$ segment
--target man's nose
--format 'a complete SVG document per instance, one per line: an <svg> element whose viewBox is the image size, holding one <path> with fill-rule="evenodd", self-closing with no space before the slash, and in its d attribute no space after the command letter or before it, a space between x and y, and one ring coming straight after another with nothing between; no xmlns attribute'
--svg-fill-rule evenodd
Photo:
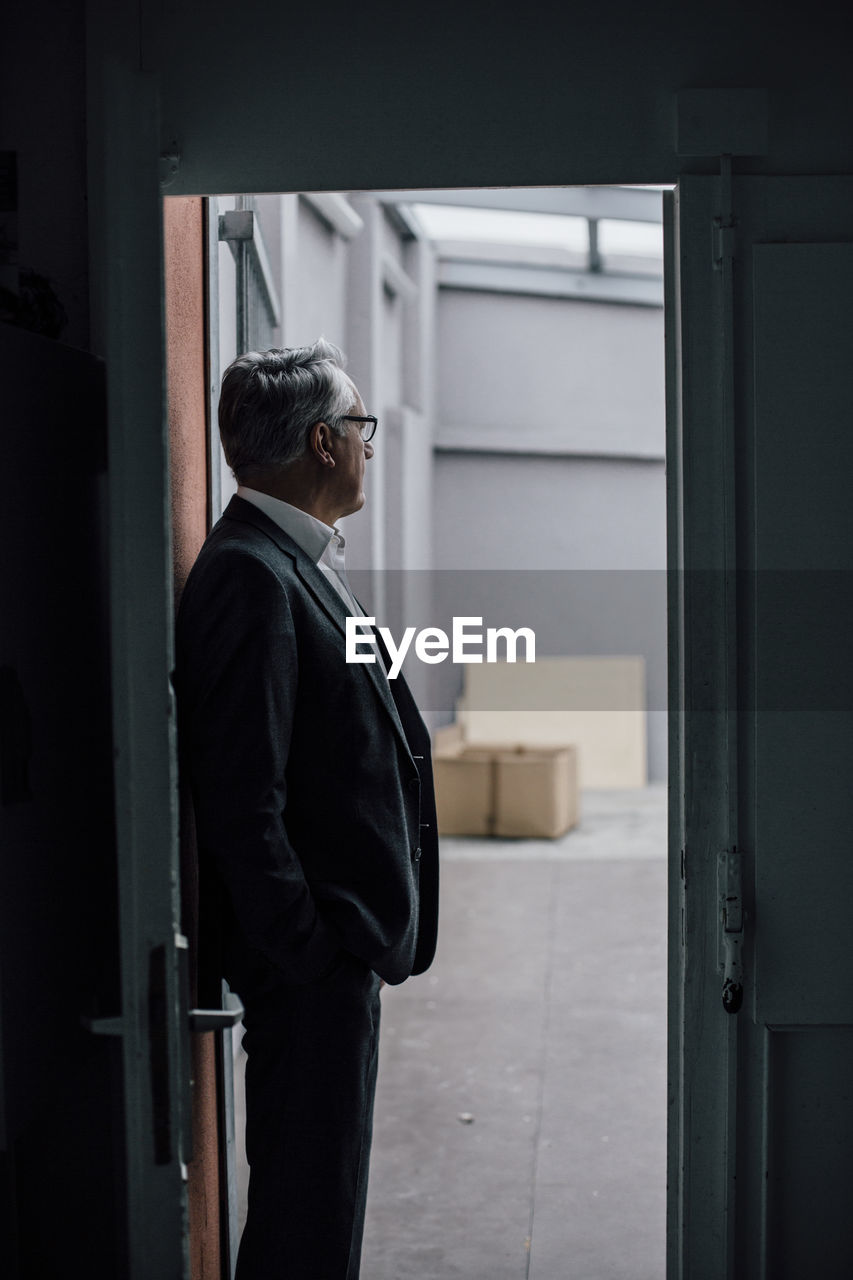
<svg viewBox="0 0 853 1280"><path fill-rule="evenodd" d="M364 442L364 450L366 459L370 459L374 454L374 445L370 442Z"/></svg>

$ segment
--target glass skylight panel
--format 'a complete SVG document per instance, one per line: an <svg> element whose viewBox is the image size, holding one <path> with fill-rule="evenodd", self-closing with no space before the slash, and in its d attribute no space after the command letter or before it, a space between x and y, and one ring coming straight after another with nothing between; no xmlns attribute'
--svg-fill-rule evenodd
<svg viewBox="0 0 853 1280"><path fill-rule="evenodd" d="M484 241L518 245L540 245L556 246L584 254L588 246L587 220L583 217L427 204L415 204L414 209L419 221L431 239Z"/></svg>

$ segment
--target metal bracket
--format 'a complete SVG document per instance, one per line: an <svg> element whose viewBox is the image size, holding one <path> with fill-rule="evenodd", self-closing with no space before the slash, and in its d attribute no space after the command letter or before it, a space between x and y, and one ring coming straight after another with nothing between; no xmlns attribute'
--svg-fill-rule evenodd
<svg viewBox="0 0 853 1280"><path fill-rule="evenodd" d="M736 221L733 210L732 179L732 155L727 153L720 156L720 214L713 219L712 228L712 261L715 270L721 271L726 263L730 267L736 253L735 234Z"/></svg>
<svg viewBox="0 0 853 1280"><path fill-rule="evenodd" d="M233 209L220 214L218 222L218 239L228 244L235 262L237 271L237 338L239 351L248 350L254 335L250 332L250 278L266 310L268 322L273 329L281 323L281 306L275 283L275 279L264 244L260 224L252 209Z"/></svg>
<svg viewBox="0 0 853 1280"><path fill-rule="evenodd" d="M229 210L219 216L219 240L230 243L248 242L254 240L254 210Z"/></svg>
<svg viewBox="0 0 853 1280"><path fill-rule="evenodd" d="M745 917L742 892L742 856L735 848L719 854L718 879L720 909L722 954L724 975L722 994L723 1007L728 1014L736 1014L741 1007L743 998L743 970L742 949Z"/></svg>
<svg viewBox="0 0 853 1280"><path fill-rule="evenodd" d="M721 217L714 217L712 227L712 261L715 270L721 270L724 260L732 261L736 255L735 219L729 215L725 218Z"/></svg>

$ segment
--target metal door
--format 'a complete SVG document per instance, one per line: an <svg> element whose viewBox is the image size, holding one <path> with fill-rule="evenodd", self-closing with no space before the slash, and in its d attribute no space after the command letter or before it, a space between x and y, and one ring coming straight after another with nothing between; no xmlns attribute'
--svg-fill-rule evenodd
<svg viewBox="0 0 853 1280"><path fill-rule="evenodd" d="M188 1274L186 1172L189 1147L189 1073L186 950L180 933L174 711L170 683L173 631L168 496L168 445L164 390L161 203L159 181L169 170L159 159L156 80L143 69L139 15L131 6L93 2L87 29L91 343L105 361L107 414L107 493L103 546L107 565L120 984L116 1008L93 1020L90 1034L111 1037L120 1055L123 1085L116 1121L123 1136L123 1150L116 1162L124 1223L124 1265L118 1273L129 1280L175 1280Z"/></svg>
<svg viewBox="0 0 853 1280"><path fill-rule="evenodd" d="M848 637L852 620L853 509L848 492L853 469L853 234L853 182L848 178L700 178L686 178L667 203L670 587L671 822L670 1278L840 1276L853 1273L853 1238L847 1153L853 1140L853 951L850 932L853 715Z"/></svg>

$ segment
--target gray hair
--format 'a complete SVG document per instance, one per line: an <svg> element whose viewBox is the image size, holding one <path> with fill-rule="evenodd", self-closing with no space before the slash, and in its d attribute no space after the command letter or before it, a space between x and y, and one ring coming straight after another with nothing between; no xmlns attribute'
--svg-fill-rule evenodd
<svg viewBox="0 0 853 1280"><path fill-rule="evenodd" d="M223 375L218 412L220 433L225 456L237 479L254 469L288 464L306 453L310 429L319 421L324 421L338 435L345 435L346 429L340 418L353 407L356 398L353 384L344 372L345 357L340 349L321 338L310 346L245 353L233 361Z"/></svg>

